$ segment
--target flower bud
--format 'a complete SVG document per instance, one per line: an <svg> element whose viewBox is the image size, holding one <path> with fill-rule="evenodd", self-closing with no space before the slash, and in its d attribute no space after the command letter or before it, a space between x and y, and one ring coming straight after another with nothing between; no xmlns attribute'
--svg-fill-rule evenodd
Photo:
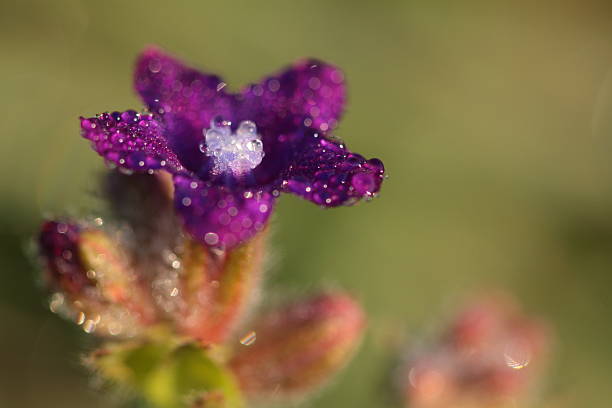
<svg viewBox="0 0 612 408"><path fill-rule="evenodd" d="M139 265L147 269L155 268L156 264L163 263L162 255L164 250L175 247L181 233L180 225L174 212L172 197L173 192L168 190L172 187L171 175L164 171L159 171L154 174L124 174L119 171L113 171L104 176L102 187L103 193L108 199L108 204L112 213L117 220L126 224L133 235L133 239L128 241Z"/></svg>
<svg viewBox="0 0 612 408"><path fill-rule="evenodd" d="M196 241L190 241L186 243L182 259L183 269L182 291L186 306L185 313L177 320L183 331L206 345L219 343L226 339L242 319L257 296L265 253L267 233L263 231L241 246L219 253Z"/></svg>
<svg viewBox="0 0 612 408"><path fill-rule="evenodd" d="M45 263L49 285L58 292L53 295L50 306L53 311L59 312L76 321L87 332L96 331L104 335L134 335L140 327L152 323L154 319L154 311L127 259L111 239L102 231L67 223L48 221L43 224L39 238L40 252Z"/></svg>
<svg viewBox="0 0 612 408"><path fill-rule="evenodd" d="M77 297L84 292L86 288L94 287L95 283L91 276L88 276L79 256L78 242L80 234L80 228L76 225L63 223L52 221L48 221L43 224L39 238L39 246L41 254L44 259L48 278L61 290L72 297Z"/></svg>
<svg viewBox="0 0 612 408"><path fill-rule="evenodd" d="M320 387L347 363L361 336L365 323L364 316L360 307L351 297L341 293L320 294L309 299L286 306L264 317L252 325L253 332L249 333L241 342L230 364L240 383L243 391L249 397L255 399L266 399L279 398L298 399Z"/></svg>
<svg viewBox="0 0 612 408"><path fill-rule="evenodd" d="M524 398L529 391L528 386L533 384L545 358L548 340L547 331L542 323L522 313L510 299L499 297L487 297L478 299L459 312L443 335L428 349L414 353L402 369L399 381L407 406L421 408L506 406L507 401Z"/></svg>

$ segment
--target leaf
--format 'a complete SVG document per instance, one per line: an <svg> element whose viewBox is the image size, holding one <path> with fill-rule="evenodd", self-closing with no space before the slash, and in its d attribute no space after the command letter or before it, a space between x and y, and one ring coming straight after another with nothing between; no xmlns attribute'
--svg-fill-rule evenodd
<svg viewBox="0 0 612 408"><path fill-rule="evenodd" d="M206 350L195 344L174 345L169 342L149 342L147 343L134 343L115 345L94 354L91 359L91 364L108 380L135 390L144 396L150 403L159 408L205 407L218 408L243 408L241 395L232 374L208 356Z"/></svg>
<svg viewBox="0 0 612 408"><path fill-rule="evenodd" d="M183 258L184 269L186 273L184 285L189 305L188 314L178 322L186 333L205 344L216 344L226 340L244 316L258 293L266 249L267 231L263 231L246 243L227 252L215 259L208 248L195 241L188 242Z"/></svg>

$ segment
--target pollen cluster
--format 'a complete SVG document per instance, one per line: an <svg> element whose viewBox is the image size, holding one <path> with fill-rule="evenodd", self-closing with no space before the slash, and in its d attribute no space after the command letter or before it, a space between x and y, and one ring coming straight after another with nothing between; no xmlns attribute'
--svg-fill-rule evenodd
<svg viewBox="0 0 612 408"><path fill-rule="evenodd" d="M257 132L257 128L254 122L246 120L240 123L235 133L232 132L231 123L226 121L212 120L210 128L204 131L205 140L200 145L200 150L214 160L213 171L216 175L230 173L236 176L242 175L258 166L261 162L264 156L263 145L261 137Z"/></svg>

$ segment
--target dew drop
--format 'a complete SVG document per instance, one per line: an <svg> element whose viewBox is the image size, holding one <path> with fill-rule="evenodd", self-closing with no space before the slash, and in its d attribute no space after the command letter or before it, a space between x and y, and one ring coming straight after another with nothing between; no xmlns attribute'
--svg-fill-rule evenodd
<svg viewBox="0 0 612 408"><path fill-rule="evenodd" d="M255 96L259 96L263 95L263 87L260 85L255 85L254 87L253 85L252 91Z"/></svg>
<svg viewBox="0 0 612 408"><path fill-rule="evenodd" d="M122 331L123 330L123 326L118 322L112 322L108 324L108 331L110 335L115 336L119 335Z"/></svg>
<svg viewBox="0 0 612 408"><path fill-rule="evenodd" d="M207 232L204 237L204 241L209 245L216 245L219 241L219 236L215 233L211 232Z"/></svg>
<svg viewBox="0 0 612 408"><path fill-rule="evenodd" d="M309 87L314 90L317 90L321 86L321 82L319 78L315 77L311 77L308 82Z"/></svg>
<svg viewBox="0 0 612 408"><path fill-rule="evenodd" d="M504 360L507 366L515 370L519 370L524 368L528 366L530 362L531 358L531 354L530 347L526 342L515 341L510 343L505 347L504 354Z"/></svg>
<svg viewBox="0 0 612 408"><path fill-rule="evenodd" d="M64 305L64 295L60 293L54 293L51 298L49 302L49 309L54 313L58 313L60 310Z"/></svg>
<svg viewBox="0 0 612 408"><path fill-rule="evenodd" d="M96 327L96 322L93 320L89 319L85 321L83 325L83 330L87 333L89 334L95 331Z"/></svg>
<svg viewBox="0 0 612 408"><path fill-rule="evenodd" d="M274 79L273 79L268 82L268 87L270 91L275 92L279 90L280 88L280 83L278 80Z"/></svg>
<svg viewBox="0 0 612 408"><path fill-rule="evenodd" d="M256 342L256 332L254 331L250 331L244 335L240 340L240 343L245 346L250 346Z"/></svg>
<svg viewBox="0 0 612 408"><path fill-rule="evenodd" d="M161 61L158 59L152 59L149 63L149 70L153 73L157 73L161 71Z"/></svg>
<svg viewBox="0 0 612 408"><path fill-rule="evenodd" d="M79 312L76 317L75 319L75 323L78 325L82 325L85 321L86 320L86 316L83 312Z"/></svg>

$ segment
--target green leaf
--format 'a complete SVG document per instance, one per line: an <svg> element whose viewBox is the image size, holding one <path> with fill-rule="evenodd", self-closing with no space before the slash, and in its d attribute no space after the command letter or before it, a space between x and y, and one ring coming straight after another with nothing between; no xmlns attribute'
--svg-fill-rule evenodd
<svg viewBox="0 0 612 408"><path fill-rule="evenodd" d="M207 355L206 350L195 344L175 346L167 342L148 342L114 345L94 356L91 362L104 377L116 383L133 389L140 393L153 405L160 408L176 408L205 406L212 408L242 408L243 404L240 392L231 373Z"/></svg>

